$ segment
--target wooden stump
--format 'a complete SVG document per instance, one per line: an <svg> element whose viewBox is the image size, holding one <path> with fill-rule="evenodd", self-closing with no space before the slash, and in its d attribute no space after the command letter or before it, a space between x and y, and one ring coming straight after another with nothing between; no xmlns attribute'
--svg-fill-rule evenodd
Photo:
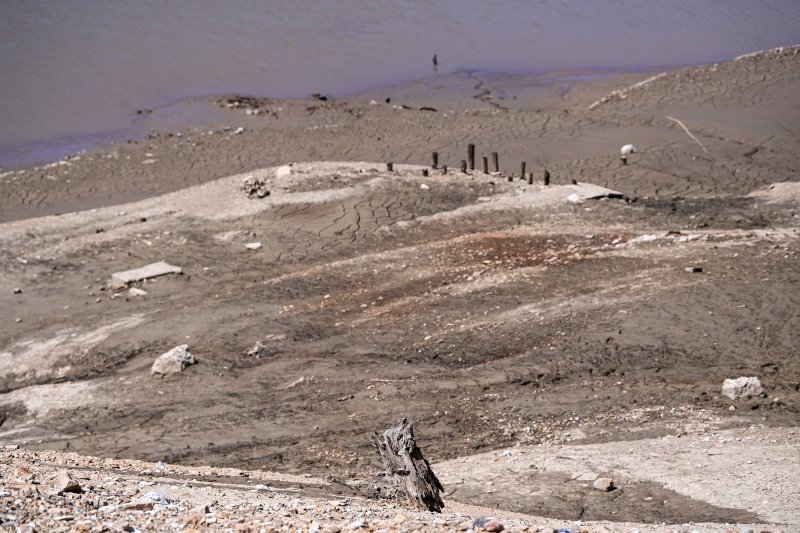
<svg viewBox="0 0 800 533"><path fill-rule="evenodd" d="M402 418L394 423L384 432L382 437L375 431L372 436L372 442L381 457L387 475L406 495L411 504L423 509L434 512L440 512L444 505L440 495L444 489L417 445L413 433L413 424L408 423L407 418Z"/></svg>
<svg viewBox="0 0 800 533"><path fill-rule="evenodd" d="M473 144L469 144L468 147L468 162L470 172L475 170L475 145Z"/></svg>

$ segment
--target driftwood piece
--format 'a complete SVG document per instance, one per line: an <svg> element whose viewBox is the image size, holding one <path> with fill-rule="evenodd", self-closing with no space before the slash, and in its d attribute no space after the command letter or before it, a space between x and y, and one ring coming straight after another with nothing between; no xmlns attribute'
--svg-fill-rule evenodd
<svg viewBox="0 0 800 533"><path fill-rule="evenodd" d="M444 505L440 495L444 489L417 445L413 432L413 424L409 423L405 417L396 422L384 432L382 437L375 431L372 436L372 442L380 455L387 475L406 495L411 503L416 506L434 512L440 512Z"/></svg>

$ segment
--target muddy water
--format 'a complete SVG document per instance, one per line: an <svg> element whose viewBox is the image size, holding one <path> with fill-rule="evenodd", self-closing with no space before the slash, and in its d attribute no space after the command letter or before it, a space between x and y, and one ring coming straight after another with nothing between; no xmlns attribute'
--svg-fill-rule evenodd
<svg viewBox="0 0 800 533"><path fill-rule="evenodd" d="M789 0L628 1L624 0L499 0L491 3L474 0L338 0L334 3L311 0L207 0L112 2L98 0L28 1L0 1L0 165L7 166L33 159L51 158L94 142L114 131L121 136L136 122L136 109L157 107L188 97L235 91L275 97L298 97L320 92L337 96L433 75L432 55L438 54L438 75L466 69L499 72L538 72L575 68L630 68L715 62L750 51L800 42L800 2Z"/></svg>

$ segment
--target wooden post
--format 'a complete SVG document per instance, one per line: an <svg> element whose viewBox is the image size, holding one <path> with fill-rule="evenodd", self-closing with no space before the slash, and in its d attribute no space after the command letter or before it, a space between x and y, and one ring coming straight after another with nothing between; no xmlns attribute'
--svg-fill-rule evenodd
<svg viewBox="0 0 800 533"><path fill-rule="evenodd" d="M438 167L438 152L432 152L432 163L431 165L433 169L437 169Z"/></svg>
<svg viewBox="0 0 800 533"><path fill-rule="evenodd" d="M545 186L549 186L550 182L550 174L548 170L546 169L545 168L543 181Z"/></svg>
<svg viewBox="0 0 800 533"><path fill-rule="evenodd" d="M462 173L466 173L467 171L467 161L463 160L461 160L461 171Z"/></svg>
<svg viewBox="0 0 800 533"><path fill-rule="evenodd" d="M525 176L526 166L526 162L522 160L521 165L520 179L524 180Z"/></svg>
<svg viewBox="0 0 800 533"><path fill-rule="evenodd" d="M433 512L440 512L444 505L440 494L444 489L417 445L413 432L413 424L408 423L406 418L402 418L390 426L383 434L383 438L375 431L371 439L373 445L377 450L383 463L387 477L393 481L406 495L410 503L420 508Z"/></svg>
<svg viewBox="0 0 800 533"><path fill-rule="evenodd" d="M482 167L484 175L489 173L488 168L488 158L484 156L482 158Z"/></svg>
<svg viewBox="0 0 800 533"><path fill-rule="evenodd" d="M528 184L533 184L533 178L534 180L533 173L533 172L529 173L528 172L527 180Z"/></svg>
<svg viewBox="0 0 800 533"><path fill-rule="evenodd" d="M475 168L475 145L470 143L469 145L468 143L468 158L469 170L474 172Z"/></svg>
<svg viewBox="0 0 800 533"><path fill-rule="evenodd" d="M443 165L442 168L442 174L446 175L448 171L448 169L447 165Z"/></svg>
<svg viewBox="0 0 800 533"><path fill-rule="evenodd" d="M392 162L388 162L386 165L387 170L388 172L392 172L393 170L393 164Z"/></svg>
<svg viewBox="0 0 800 533"><path fill-rule="evenodd" d="M499 168L498 153L496 152L492 152L491 157L492 155L493 171L494 172L499 172Z"/></svg>

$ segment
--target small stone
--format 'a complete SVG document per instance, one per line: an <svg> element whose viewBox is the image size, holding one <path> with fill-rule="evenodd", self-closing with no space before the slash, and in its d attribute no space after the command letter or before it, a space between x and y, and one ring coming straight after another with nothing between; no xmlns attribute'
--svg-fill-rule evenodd
<svg viewBox="0 0 800 533"><path fill-rule="evenodd" d="M748 398L759 395L763 393L763 387L757 377L741 377L736 379L725 379L722 387L721 394L733 400L744 398Z"/></svg>
<svg viewBox="0 0 800 533"><path fill-rule="evenodd" d="M292 171L291 166L287 165L283 165L283 166L278 167L275 172L275 176L280 179L285 178L291 176Z"/></svg>
<svg viewBox="0 0 800 533"><path fill-rule="evenodd" d="M472 526L473 529L481 529L490 532L499 532L504 530L504 526L496 520L492 518L478 518L473 521Z"/></svg>
<svg viewBox="0 0 800 533"><path fill-rule="evenodd" d="M735 411L736 409L736 407L732 405L730 406L729 406L728 410L731 411Z"/></svg>
<svg viewBox="0 0 800 533"><path fill-rule="evenodd" d="M270 195L270 192L265 181L254 176L248 176L243 179L241 189L251 198L263 198Z"/></svg>
<svg viewBox="0 0 800 533"><path fill-rule="evenodd" d="M397 513L394 518L395 522L402 523L406 522L408 520L406 516L405 515L401 513Z"/></svg>
<svg viewBox="0 0 800 533"><path fill-rule="evenodd" d="M245 244L245 248L249 249L250 250L257 250L261 248L263 243L259 242L251 242Z"/></svg>
<svg viewBox="0 0 800 533"><path fill-rule="evenodd" d="M20 288L14 288L13 291L14 294L20 294L22 293L22 289Z"/></svg>
<svg viewBox="0 0 800 533"><path fill-rule="evenodd" d="M603 477L605 478L598 478L593 484L593 488L596 490L607 492L611 491L615 489L614 480L611 478Z"/></svg>
<svg viewBox="0 0 800 533"><path fill-rule="evenodd" d="M138 297L147 295L147 291L144 290L139 288L133 287L128 290L129 295L131 296Z"/></svg>
<svg viewBox="0 0 800 533"><path fill-rule="evenodd" d="M689 273L701 273L703 272L703 268L699 266L691 266L685 268L685 271Z"/></svg>
<svg viewBox="0 0 800 533"><path fill-rule="evenodd" d="M151 373L164 375L169 374L178 373L184 370L189 366L197 363L193 355L188 350L188 345L184 344L174 348L158 357L151 367Z"/></svg>
<svg viewBox="0 0 800 533"><path fill-rule="evenodd" d="M496 520L491 520L485 524L484 523L483 529L488 532L498 533L504 530L504 526Z"/></svg>
<svg viewBox="0 0 800 533"><path fill-rule="evenodd" d="M60 472L54 480L54 490L57 494L70 493L78 493L82 492L81 488L79 483L71 478L68 472Z"/></svg>
<svg viewBox="0 0 800 533"><path fill-rule="evenodd" d="M161 491L150 491L140 498L137 503L141 504L145 504L149 503L153 504L168 505L170 502Z"/></svg>
<svg viewBox="0 0 800 533"><path fill-rule="evenodd" d="M203 504L194 508L189 511L189 515L197 515L202 516L210 512L210 509L208 505Z"/></svg>

